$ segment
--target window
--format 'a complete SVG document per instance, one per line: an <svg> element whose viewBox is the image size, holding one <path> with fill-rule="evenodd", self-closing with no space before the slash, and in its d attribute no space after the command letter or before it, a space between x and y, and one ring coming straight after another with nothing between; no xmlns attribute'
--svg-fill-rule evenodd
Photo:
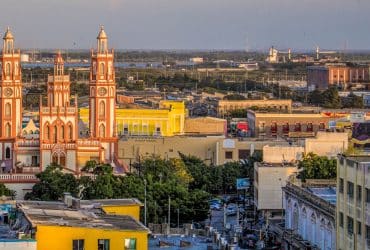
<svg viewBox="0 0 370 250"><path fill-rule="evenodd" d="M353 234L353 224L354 222L352 217L347 216L347 230L348 234Z"/></svg>
<svg viewBox="0 0 370 250"><path fill-rule="evenodd" d="M370 226L366 225L366 239L368 239L369 241L370 237Z"/></svg>
<svg viewBox="0 0 370 250"><path fill-rule="evenodd" d="M313 124L312 123L308 123L307 126L307 127L306 131L309 132L313 132Z"/></svg>
<svg viewBox="0 0 370 250"><path fill-rule="evenodd" d="M6 147L5 157L6 159L10 159L11 157L11 151L9 147Z"/></svg>
<svg viewBox="0 0 370 250"><path fill-rule="evenodd" d="M357 234L360 235L362 234L361 222L359 221L357 221Z"/></svg>
<svg viewBox="0 0 370 250"><path fill-rule="evenodd" d="M277 132L277 123L275 122L274 121L271 125L271 132L272 134L276 134Z"/></svg>
<svg viewBox="0 0 370 250"><path fill-rule="evenodd" d="M124 249L127 250L136 250L136 239L132 238L130 239L125 239L124 242Z"/></svg>
<svg viewBox="0 0 370 250"><path fill-rule="evenodd" d="M64 136L64 130L65 128L62 124L61 129L61 139L64 140L65 139Z"/></svg>
<svg viewBox="0 0 370 250"><path fill-rule="evenodd" d="M225 154L225 159L233 159L233 152L231 151L226 151Z"/></svg>
<svg viewBox="0 0 370 250"><path fill-rule="evenodd" d="M357 185L357 196L356 194L357 199L357 203L361 203L362 201L362 187L359 185ZM357 204L358 206L361 204Z"/></svg>
<svg viewBox="0 0 370 250"><path fill-rule="evenodd" d="M104 118L105 116L105 104L102 100L99 104L99 116L100 118Z"/></svg>
<svg viewBox="0 0 370 250"><path fill-rule="evenodd" d="M11 115L11 104L10 103L6 103L5 106L5 115L6 117L10 117Z"/></svg>
<svg viewBox="0 0 370 250"><path fill-rule="evenodd" d="M300 123L296 123L295 126L294 130L296 131L294 132L301 132L301 124Z"/></svg>
<svg viewBox="0 0 370 250"><path fill-rule="evenodd" d="M32 156L32 166L37 166L38 165L38 161L37 156Z"/></svg>
<svg viewBox="0 0 370 250"><path fill-rule="evenodd" d="M366 202L369 203L370 203L370 191L367 187L366 189Z"/></svg>
<svg viewBox="0 0 370 250"><path fill-rule="evenodd" d="M99 137L103 137L104 139L105 135L105 128L104 124L101 124L99 128Z"/></svg>
<svg viewBox="0 0 370 250"><path fill-rule="evenodd" d="M57 135L58 129L57 131L57 126L54 126L54 142L56 143L58 139L58 133Z"/></svg>
<svg viewBox="0 0 370 250"><path fill-rule="evenodd" d="M11 71L11 67L10 63L6 63L6 67L5 72L6 76L10 76Z"/></svg>
<svg viewBox="0 0 370 250"><path fill-rule="evenodd" d="M77 240L73 240L72 245L73 243L73 248L71 249L76 250L84 250L84 241L83 239L79 239Z"/></svg>
<svg viewBox="0 0 370 250"><path fill-rule="evenodd" d="M44 133L45 139L49 140L50 138L50 130L48 125L46 125L45 130L45 135Z"/></svg>
<svg viewBox="0 0 370 250"><path fill-rule="evenodd" d="M108 250L110 249L109 244L109 239L98 239L98 250Z"/></svg>
<svg viewBox="0 0 370 250"><path fill-rule="evenodd" d="M320 123L319 126L319 130L321 131L325 130L325 124L324 123Z"/></svg>
<svg viewBox="0 0 370 250"><path fill-rule="evenodd" d="M105 66L104 68L104 63L100 63L99 66L99 71L100 75L104 75L105 74L104 70Z"/></svg>
<svg viewBox="0 0 370 250"><path fill-rule="evenodd" d="M8 122L5 126L5 137L11 137L11 126Z"/></svg>
<svg viewBox="0 0 370 250"><path fill-rule="evenodd" d="M339 214L339 226L343 228L344 223L344 219L343 214L341 211Z"/></svg>
<svg viewBox="0 0 370 250"><path fill-rule="evenodd" d="M73 128L71 124L68 126L68 128L69 132L68 130L69 138L71 141L73 138Z"/></svg>
<svg viewBox="0 0 370 250"><path fill-rule="evenodd" d="M250 153L250 152L249 150L241 149L238 151L239 157L239 159L247 159Z"/></svg>
<svg viewBox="0 0 370 250"><path fill-rule="evenodd" d="M283 125L283 132L284 134L288 134L289 132L289 123L287 123Z"/></svg>
<svg viewBox="0 0 370 250"><path fill-rule="evenodd" d="M339 192L342 193L343 193L344 187L344 182L343 178L340 178L339 183Z"/></svg>
<svg viewBox="0 0 370 250"><path fill-rule="evenodd" d="M349 199L353 199L354 197L354 184L351 182L347 181L347 194Z"/></svg>

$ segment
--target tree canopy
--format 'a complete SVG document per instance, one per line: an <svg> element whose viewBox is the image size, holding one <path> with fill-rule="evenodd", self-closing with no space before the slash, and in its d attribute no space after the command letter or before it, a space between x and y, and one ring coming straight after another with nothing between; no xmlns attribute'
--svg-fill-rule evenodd
<svg viewBox="0 0 370 250"><path fill-rule="evenodd" d="M302 160L298 164L298 168L300 171L297 177L304 181L307 179L331 179L336 178L337 168L337 164L336 159L330 159L325 156L319 156L311 152L304 155Z"/></svg>
<svg viewBox="0 0 370 250"><path fill-rule="evenodd" d="M207 216L209 208L208 201L214 194L236 192L236 179L242 177L253 177L253 162L259 158L252 157L246 163L234 162L219 166L208 166L200 159L179 153L180 159L163 159L157 156L150 156L134 164L134 172L124 176L114 175L112 167L108 164L101 164L91 160L80 170L84 173L78 178L71 174L63 172L61 167L57 165L52 165L37 175L40 181L33 187L32 191L26 195L26 199L39 200L57 200L62 198L64 192L69 192L80 199L96 199L137 198L144 202L145 185L147 192L147 202L148 222L160 223L165 221L168 213L168 199L171 198L171 206L172 218L176 218L178 208L181 223L204 220Z"/></svg>

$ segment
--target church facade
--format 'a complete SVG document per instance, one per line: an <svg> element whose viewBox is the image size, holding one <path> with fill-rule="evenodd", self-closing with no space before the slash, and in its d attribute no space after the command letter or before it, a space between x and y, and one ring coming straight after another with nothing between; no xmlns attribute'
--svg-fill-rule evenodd
<svg viewBox="0 0 370 250"><path fill-rule="evenodd" d="M47 77L47 92L46 101L40 96L39 119L39 125L37 129L33 123L29 127L35 127L31 129L38 132L31 135L22 127L22 80L20 58L20 51L14 49L14 38L9 28L3 38L3 48L0 58L1 67L0 92L0 103L1 107L0 114L0 164L2 173L13 175L18 174L29 174L42 171L50 164L56 163L62 166L65 171L78 175L87 161L92 160L99 162L109 163L113 166L119 166L116 156L117 142L115 121L116 89L114 66L113 62L114 58L113 50L108 50L108 37L102 27L97 38L97 49L91 51L90 83L89 105L90 103L89 134L83 138L80 138L79 127L78 97L71 98L70 91L71 87L70 76L65 74L63 56L59 51L55 56L53 73ZM23 182L12 178L16 181Z"/></svg>

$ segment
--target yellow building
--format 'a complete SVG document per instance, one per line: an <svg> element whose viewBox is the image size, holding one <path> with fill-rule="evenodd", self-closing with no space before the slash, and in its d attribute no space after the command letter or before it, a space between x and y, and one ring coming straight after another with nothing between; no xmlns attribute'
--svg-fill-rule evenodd
<svg viewBox="0 0 370 250"><path fill-rule="evenodd" d="M158 109L116 109L116 117L117 135L123 135L164 136L172 136L182 134L184 133L184 127L186 112L184 101L160 101ZM89 118L89 108L80 108L79 112L80 118L85 124L88 124Z"/></svg>
<svg viewBox="0 0 370 250"><path fill-rule="evenodd" d="M17 220L19 223L19 228L27 228L24 233L37 241L37 250L67 250L71 249L82 250L88 249L119 250L144 250L148 249L148 236L149 230L138 220L139 216L141 203L135 199L107 200L80 200L66 195L63 202L24 201L16 203L20 214Z"/></svg>
<svg viewBox="0 0 370 250"><path fill-rule="evenodd" d="M144 206L143 205L139 200L133 198L131 199L114 199L92 200L82 200L81 203L87 205L100 204L101 207L104 212L108 214L115 215L127 215L131 216L137 220L139 221L140 219L140 208Z"/></svg>

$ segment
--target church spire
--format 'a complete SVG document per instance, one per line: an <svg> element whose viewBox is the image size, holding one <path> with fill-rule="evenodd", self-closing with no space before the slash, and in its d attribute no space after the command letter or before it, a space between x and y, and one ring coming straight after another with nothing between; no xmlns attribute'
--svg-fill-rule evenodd
<svg viewBox="0 0 370 250"><path fill-rule="evenodd" d="M108 38L104 30L104 26L101 26L100 31L97 37L97 45L98 53L107 53L108 51Z"/></svg>
<svg viewBox="0 0 370 250"><path fill-rule="evenodd" d="M9 27L8 26L7 30L4 35L3 40L4 40L3 45L3 53L6 54L11 54L14 50L14 37L11 32Z"/></svg>
<svg viewBox="0 0 370 250"><path fill-rule="evenodd" d="M61 51L59 50L56 55L54 61L54 75L57 76L63 76L64 74L64 61L62 55L61 56Z"/></svg>

